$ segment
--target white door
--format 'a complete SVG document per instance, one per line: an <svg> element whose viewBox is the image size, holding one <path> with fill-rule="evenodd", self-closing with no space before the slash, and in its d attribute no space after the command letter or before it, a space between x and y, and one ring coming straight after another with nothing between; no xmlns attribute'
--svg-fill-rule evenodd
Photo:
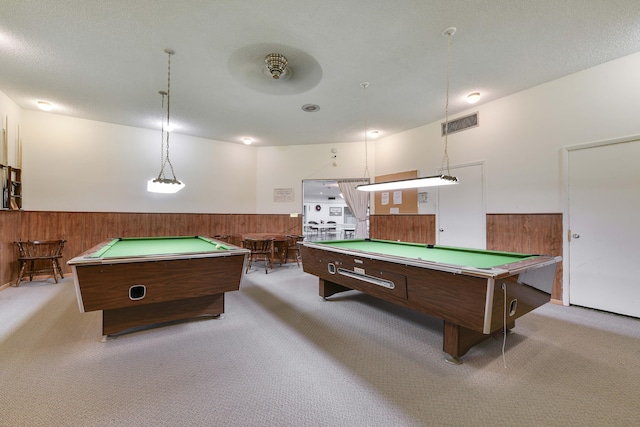
<svg viewBox="0 0 640 427"><path fill-rule="evenodd" d="M437 244L441 245L485 249L486 245L486 219L484 199L483 165L479 163L470 165L450 168L452 175L458 177L460 184L448 186L438 187L438 197L436 221L437 237Z"/></svg>
<svg viewBox="0 0 640 427"><path fill-rule="evenodd" d="M571 237L569 245L569 303L636 317L640 317L640 277L637 272L640 259L640 140L569 151L569 193L569 218L568 223Z"/></svg>

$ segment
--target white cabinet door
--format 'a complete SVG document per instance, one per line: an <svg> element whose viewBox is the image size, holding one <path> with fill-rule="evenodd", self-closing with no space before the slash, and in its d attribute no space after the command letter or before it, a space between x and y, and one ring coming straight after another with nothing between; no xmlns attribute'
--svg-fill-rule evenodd
<svg viewBox="0 0 640 427"><path fill-rule="evenodd" d="M640 260L640 140L569 151L569 226L571 238L569 245L569 303L640 318L640 276L637 271Z"/></svg>

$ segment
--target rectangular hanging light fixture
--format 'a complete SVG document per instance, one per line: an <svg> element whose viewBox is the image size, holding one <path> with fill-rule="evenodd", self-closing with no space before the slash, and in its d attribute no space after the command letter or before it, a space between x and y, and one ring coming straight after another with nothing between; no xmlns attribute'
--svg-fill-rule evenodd
<svg viewBox="0 0 640 427"><path fill-rule="evenodd" d="M448 151L447 151L449 128L449 96L450 74L450 51L451 37L456 31L456 27L449 27L441 34L447 38L447 82L446 93L445 116L445 130L444 134L445 138L445 144L442 167L442 171L446 169L446 174L425 177L391 181L357 186L357 190L364 191L385 191L407 189L411 189L434 186L441 186L458 184L458 178L450 175Z"/></svg>
<svg viewBox="0 0 640 427"><path fill-rule="evenodd" d="M362 185L356 186L357 190L370 192L375 191L386 191L417 188L435 186L440 186L458 184L458 180L457 177L446 175L436 175L427 177L406 179Z"/></svg>

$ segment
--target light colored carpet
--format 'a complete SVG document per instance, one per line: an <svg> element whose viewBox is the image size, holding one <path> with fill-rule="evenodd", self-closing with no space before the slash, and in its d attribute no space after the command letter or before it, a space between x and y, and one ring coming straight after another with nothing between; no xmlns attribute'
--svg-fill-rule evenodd
<svg viewBox="0 0 640 427"><path fill-rule="evenodd" d="M266 275L257 268L245 276L240 291L227 294L224 319L182 322L128 334L101 344L101 312L79 313L71 280L27 283L0 291L0 426L486 426L640 426L640 320L579 308L548 304L520 319L506 343L506 369L501 355L502 339L492 339L471 349L460 367L443 362L441 322L353 291L322 301L317 294L317 279L288 264Z"/></svg>

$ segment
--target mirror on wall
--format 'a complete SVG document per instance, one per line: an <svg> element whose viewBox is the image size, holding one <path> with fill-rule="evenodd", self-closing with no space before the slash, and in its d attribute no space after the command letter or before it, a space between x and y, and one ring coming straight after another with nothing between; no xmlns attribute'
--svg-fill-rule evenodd
<svg viewBox="0 0 640 427"><path fill-rule="evenodd" d="M303 180L303 228L305 239L310 240L327 240L342 239L352 237L355 229L356 220L341 194L337 180Z"/></svg>

